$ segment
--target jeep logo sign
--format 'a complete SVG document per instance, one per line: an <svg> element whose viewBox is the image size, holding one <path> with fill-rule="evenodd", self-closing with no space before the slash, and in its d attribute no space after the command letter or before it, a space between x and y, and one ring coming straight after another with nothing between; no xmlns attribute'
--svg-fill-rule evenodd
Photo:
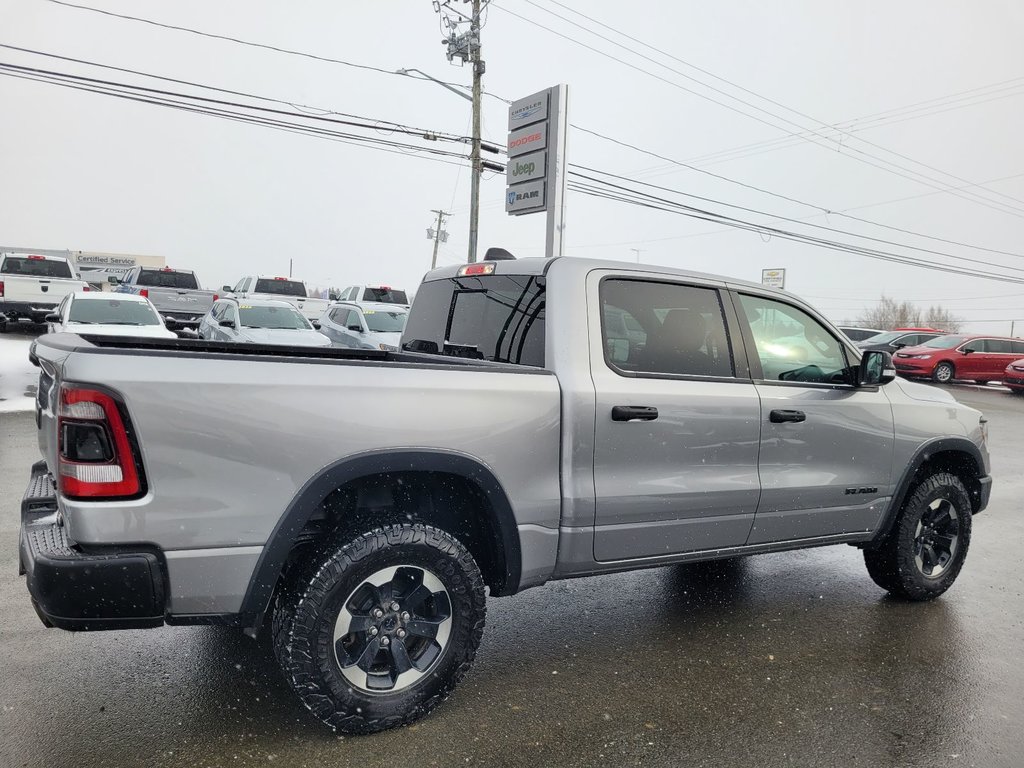
<svg viewBox="0 0 1024 768"><path fill-rule="evenodd" d="M546 173L546 151L537 152L509 159L506 168L507 184L510 186L521 182L544 178Z"/></svg>
<svg viewBox="0 0 1024 768"><path fill-rule="evenodd" d="M534 210L543 210L545 206L545 182L542 180L519 184L506 190L505 211L511 213L519 213L530 212Z"/></svg>

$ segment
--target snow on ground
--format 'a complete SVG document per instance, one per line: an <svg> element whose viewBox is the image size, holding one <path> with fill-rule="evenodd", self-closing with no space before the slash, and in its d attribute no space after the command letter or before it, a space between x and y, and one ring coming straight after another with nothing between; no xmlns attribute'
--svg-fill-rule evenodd
<svg viewBox="0 0 1024 768"><path fill-rule="evenodd" d="M33 410L38 376L38 370L28 361L28 352L33 337L13 332L0 335L0 413Z"/></svg>

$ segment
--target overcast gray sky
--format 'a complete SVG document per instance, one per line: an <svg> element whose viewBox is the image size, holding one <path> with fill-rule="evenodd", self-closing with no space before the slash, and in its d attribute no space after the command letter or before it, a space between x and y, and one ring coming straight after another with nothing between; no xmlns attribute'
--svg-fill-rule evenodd
<svg viewBox="0 0 1024 768"><path fill-rule="evenodd" d="M613 2L609 0L494 0L483 33L487 92L514 99L563 81L571 86L571 120L578 125L752 186L888 225L998 251L1024 255L1024 56L1024 5L1013 0L863 2ZM466 260L469 171L410 155L399 155L0 76L0 242L30 246L164 255L172 266L194 268L207 286L218 286L248 273L284 274L292 257L296 275L312 285L382 282L413 287L429 266L431 208L453 210L442 263ZM0 42L460 135L469 131L469 103L431 83L262 50L34 0L0 0ZM761 268L786 267L788 289L808 297L838 321L852 316L882 293L946 306L985 331L1007 333L1010 319L1024 320L1024 286L897 265L572 193L567 201L569 255L634 260L692 268L758 281ZM443 79L469 84L470 71L447 63L437 17L428 0L303 2L78 0L94 7L392 70L416 67ZM671 164L577 131L570 134L570 161L732 204L995 264L966 266L1024 278L1024 258L949 244L851 221ZM542 255L543 216L508 218L503 209L504 177L488 173L482 187L481 249L498 244L521 256ZM153 85L141 79L0 48L0 61ZM876 123L855 123L837 145L821 127L971 91ZM786 135L816 129L809 139L726 160L705 155ZM484 138L504 141L507 108L499 99L484 99ZM551 10L634 50L625 50L547 13ZM880 248L945 264L954 259L877 244ZM775 114L769 116L685 77L698 79ZM636 39L630 40L566 10L565 5ZM686 88L758 117L771 126L689 92ZM570 36L567 41L512 13ZM772 219L718 208L765 224ZM911 171L928 175L928 184L906 178ZM687 63L655 53L640 40Z"/></svg>

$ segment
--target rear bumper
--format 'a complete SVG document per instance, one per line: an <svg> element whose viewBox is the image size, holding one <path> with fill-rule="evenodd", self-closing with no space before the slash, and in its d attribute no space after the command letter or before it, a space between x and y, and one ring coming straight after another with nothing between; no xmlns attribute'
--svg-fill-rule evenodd
<svg viewBox="0 0 1024 768"><path fill-rule="evenodd" d="M57 303L37 302L5 302L0 303L0 317L9 322L15 322L21 319L27 319L40 324L45 320L45 316L56 308Z"/></svg>
<svg viewBox="0 0 1024 768"><path fill-rule="evenodd" d="M42 461L33 466L30 483L22 502L19 550L21 570L25 575L33 605L45 625L75 631L158 627L164 623L165 603L165 581L159 557L153 552L122 550L92 554L84 552L70 541L57 509L56 494Z"/></svg>
<svg viewBox="0 0 1024 768"><path fill-rule="evenodd" d="M179 326L192 329L197 329L206 312L172 311L158 310L158 312L163 318L175 320Z"/></svg>

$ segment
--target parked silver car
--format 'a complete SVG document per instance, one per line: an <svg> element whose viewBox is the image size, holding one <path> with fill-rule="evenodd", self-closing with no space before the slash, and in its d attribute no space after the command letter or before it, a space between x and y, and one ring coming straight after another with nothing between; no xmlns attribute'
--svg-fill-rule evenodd
<svg viewBox="0 0 1024 768"><path fill-rule="evenodd" d="M204 339L234 342L321 347L331 346L331 340L321 333L293 306L287 302L274 300L225 298L217 301L199 324L199 336Z"/></svg>
<svg viewBox="0 0 1024 768"><path fill-rule="evenodd" d="M397 351L409 312L403 307L384 303L369 303L341 302L331 306L320 318L321 332L340 345L352 347L351 341L357 342L356 346L387 351Z"/></svg>

